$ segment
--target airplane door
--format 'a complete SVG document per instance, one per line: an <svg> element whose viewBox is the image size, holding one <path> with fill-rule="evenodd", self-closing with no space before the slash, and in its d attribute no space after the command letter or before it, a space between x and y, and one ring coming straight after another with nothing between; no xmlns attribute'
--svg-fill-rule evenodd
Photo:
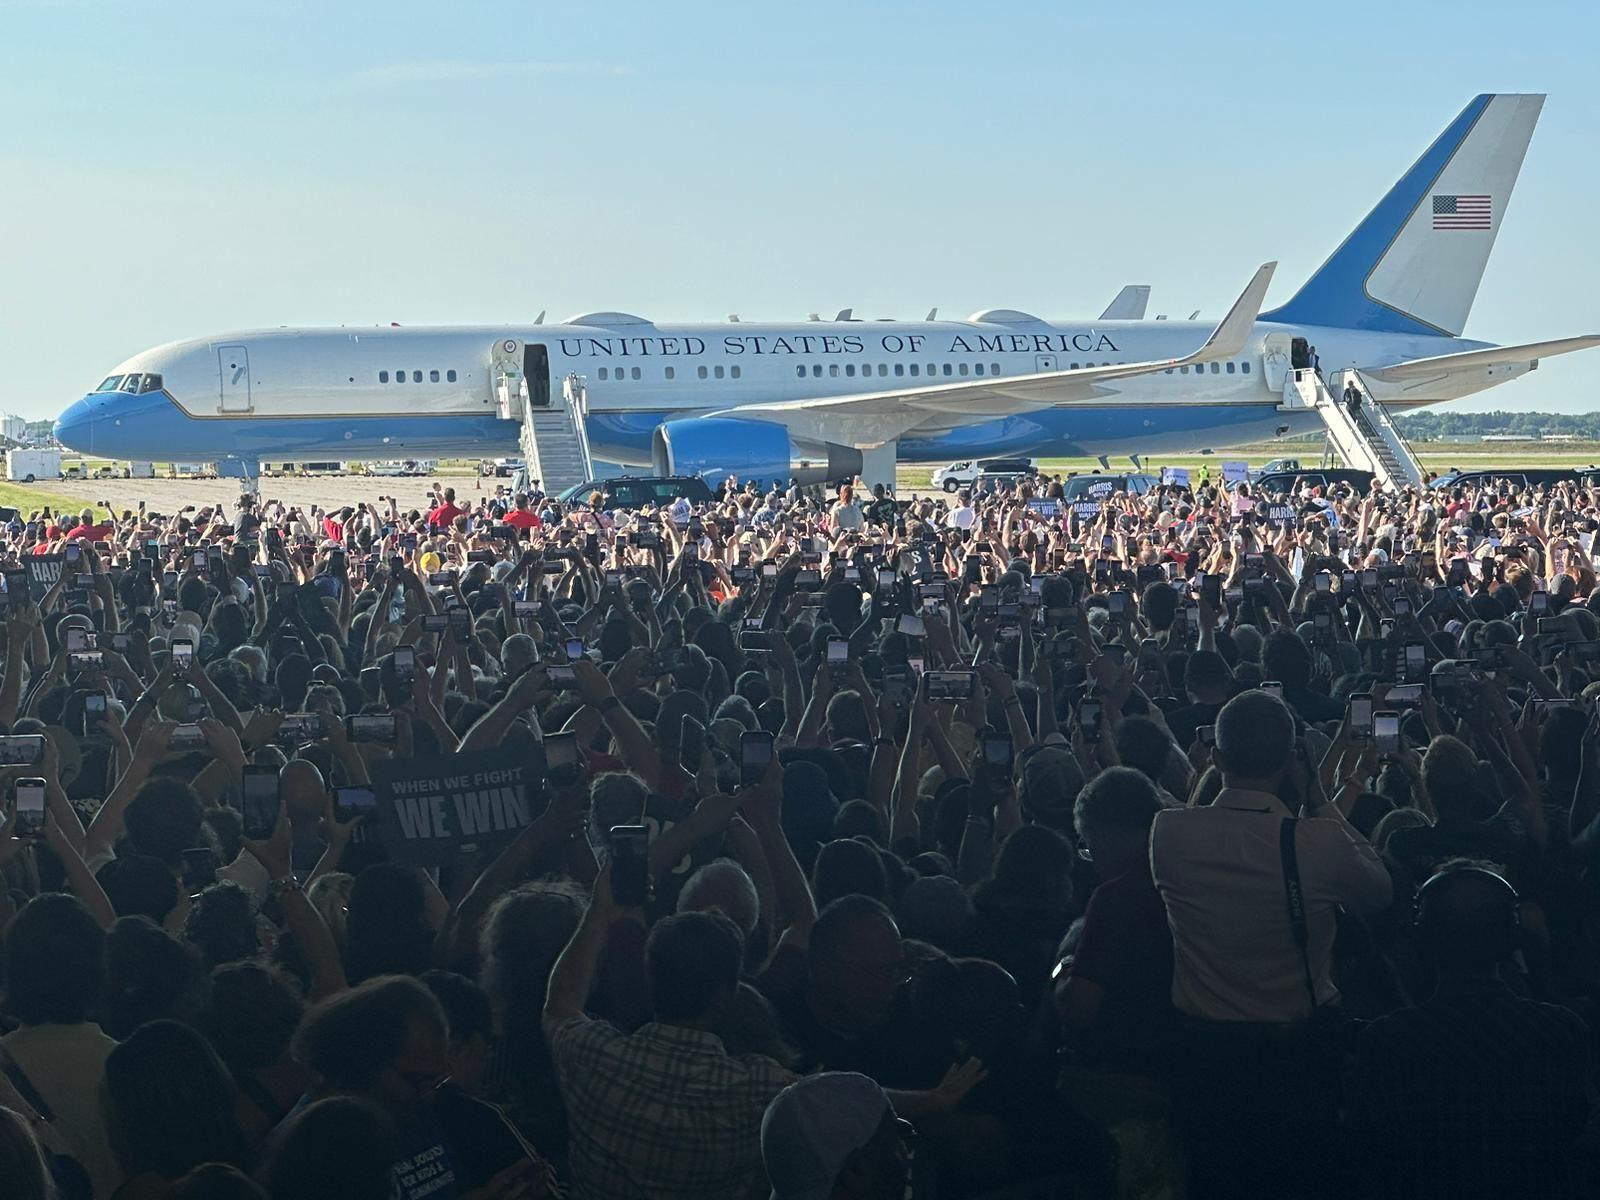
<svg viewBox="0 0 1600 1200"><path fill-rule="evenodd" d="M527 382L530 406L536 408L549 408L551 400L551 385L549 359L547 345L540 343L529 343L525 345L524 366L524 376Z"/></svg>
<svg viewBox="0 0 1600 1200"><path fill-rule="evenodd" d="M1041 373L1055 372L1059 369L1056 354L1038 354L1036 358L1036 372Z"/></svg>
<svg viewBox="0 0 1600 1200"><path fill-rule="evenodd" d="M247 348L242 345L225 345L217 349L220 386L219 413L247 413L252 410L250 373Z"/></svg>

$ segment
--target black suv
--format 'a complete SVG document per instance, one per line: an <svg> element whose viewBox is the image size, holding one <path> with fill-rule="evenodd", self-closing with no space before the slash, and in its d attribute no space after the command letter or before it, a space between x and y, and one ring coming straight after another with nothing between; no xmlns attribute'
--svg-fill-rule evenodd
<svg viewBox="0 0 1600 1200"><path fill-rule="evenodd" d="M1277 472L1263 475L1252 483L1253 490L1266 495L1285 495L1292 491L1297 483L1303 482L1309 486L1327 489L1334 485L1343 484L1350 486L1358 495L1365 496L1370 490L1375 477L1373 472L1346 468L1309 468L1304 470Z"/></svg>
<svg viewBox="0 0 1600 1200"><path fill-rule="evenodd" d="M635 509L653 505L657 507L669 506L680 497L685 497L695 505L712 503L715 498L704 480L698 477L641 477L624 476L583 482L565 490L557 498L564 504L585 504L591 494L598 492L608 497L608 507L615 509Z"/></svg>

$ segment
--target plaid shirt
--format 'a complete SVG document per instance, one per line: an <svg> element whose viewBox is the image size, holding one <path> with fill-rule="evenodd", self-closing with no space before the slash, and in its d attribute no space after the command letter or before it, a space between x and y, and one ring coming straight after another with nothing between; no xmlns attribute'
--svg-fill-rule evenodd
<svg viewBox="0 0 1600 1200"><path fill-rule="evenodd" d="M716 1035L675 1025L649 1023L627 1036L608 1023L579 1016L553 1029L550 1044L570 1123L570 1170L577 1195L590 1200L659 1200L675 1197L696 1200L736 1199L766 1191L760 1156L760 1124L767 1104L796 1077L773 1060L757 1055L730 1057Z"/></svg>

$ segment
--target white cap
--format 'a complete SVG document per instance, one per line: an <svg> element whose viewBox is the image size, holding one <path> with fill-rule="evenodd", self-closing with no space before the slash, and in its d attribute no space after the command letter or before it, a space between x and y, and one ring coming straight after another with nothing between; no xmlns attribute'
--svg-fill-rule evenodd
<svg viewBox="0 0 1600 1200"><path fill-rule="evenodd" d="M893 1108L884 1090L873 1080L858 1073L828 1072L802 1078L779 1093L767 1107L761 1126L761 1154L772 1189L771 1200L828 1200L838 1175L851 1155L871 1141Z"/></svg>

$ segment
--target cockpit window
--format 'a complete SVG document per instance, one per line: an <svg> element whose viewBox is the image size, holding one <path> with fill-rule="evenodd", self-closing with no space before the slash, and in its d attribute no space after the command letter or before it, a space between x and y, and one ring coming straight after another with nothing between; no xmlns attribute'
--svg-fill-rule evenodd
<svg viewBox="0 0 1600 1200"><path fill-rule="evenodd" d="M138 391L141 378L141 374L133 373L126 376L123 381L119 390L123 392L134 393Z"/></svg>
<svg viewBox="0 0 1600 1200"><path fill-rule="evenodd" d="M106 392L118 390L124 377L124 375L112 375L102 382L95 390L98 392Z"/></svg>
<svg viewBox="0 0 1600 1200"><path fill-rule="evenodd" d="M158 374L144 374L138 389L139 393L145 393L159 391L163 388L162 376Z"/></svg>

